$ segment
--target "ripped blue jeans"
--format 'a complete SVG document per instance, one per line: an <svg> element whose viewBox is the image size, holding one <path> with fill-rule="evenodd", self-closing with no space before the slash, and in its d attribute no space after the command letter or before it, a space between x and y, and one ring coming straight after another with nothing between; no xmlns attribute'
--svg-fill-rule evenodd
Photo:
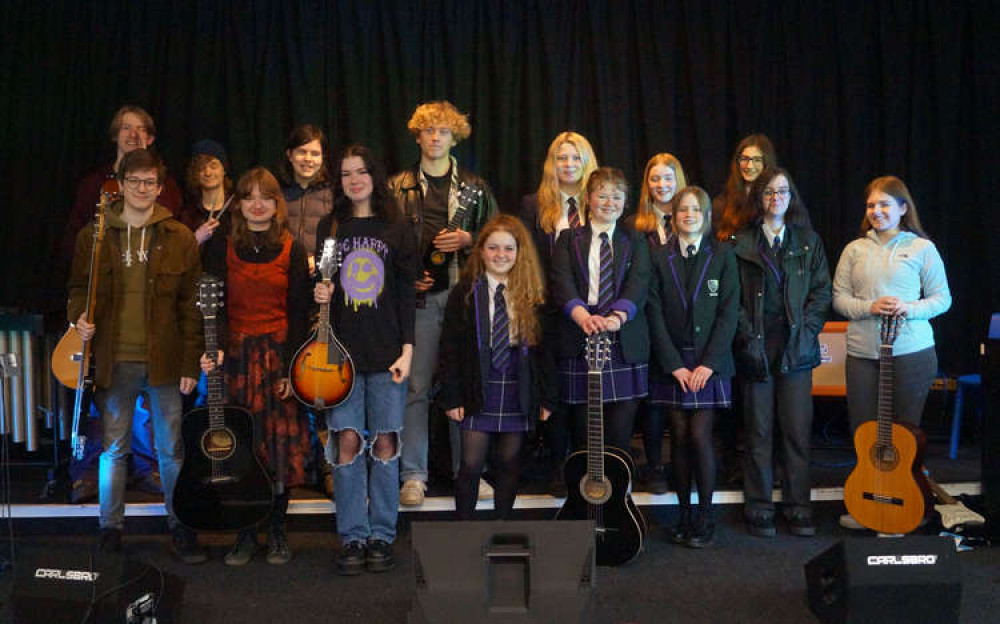
<svg viewBox="0 0 1000 624"><path fill-rule="evenodd" d="M407 383L395 384L389 372L356 373L352 394L344 403L327 413L327 424L331 433L327 448L327 458L333 466L337 532L344 543L380 540L393 543L395 538L399 499L399 452ZM352 457L340 457L338 441L341 434L349 435L355 432L362 441L359 453ZM376 458L373 451L378 436L395 436L395 451L390 459L386 460Z"/></svg>

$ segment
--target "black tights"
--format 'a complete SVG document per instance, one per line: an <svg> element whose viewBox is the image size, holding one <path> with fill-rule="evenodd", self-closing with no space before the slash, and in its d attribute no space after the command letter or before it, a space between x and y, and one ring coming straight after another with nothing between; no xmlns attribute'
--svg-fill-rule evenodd
<svg viewBox="0 0 1000 624"><path fill-rule="evenodd" d="M666 424L665 411L662 407L647 404L645 412L642 418L642 428L644 449L648 466L659 466L663 464L663 453L662 442Z"/></svg>
<svg viewBox="0 0 1000 624"><path fill-rule="evenodd" d="M506 433L490 433L461 429L461 460L455 491L457 517L461 520L468 520L473 518L477 501L480 476L490 447L491 440L497 440L494 456L491 460L492 473L495 477L494 500L494 507L500 520L509 518L512 512L515 500L520 467L519 457L525 434L520 432Z"/></svg>
<svg viewBox="0 0 1000 624"><path fill-rule="evenodd" d="M690 507L692 467L693 462L699 498L699 506L703 509L710 508L716 476L716 470L712 434L715 409L677 410L673 408L670 412L672 430L671 441L671 451L672 473L680 507Z"/></svg>

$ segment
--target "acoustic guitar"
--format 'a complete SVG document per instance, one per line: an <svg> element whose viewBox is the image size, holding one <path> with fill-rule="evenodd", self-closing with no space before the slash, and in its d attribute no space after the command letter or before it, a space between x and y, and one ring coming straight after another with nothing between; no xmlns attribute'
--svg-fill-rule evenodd
<svg viewBox="0 0 1000 624"><path fill-rule="evenodd" d="M894 368L893 345L905 318L898 316L882 316L880 333L878 403L877 420L862 423L855 433L854 441L858 462L844 485L844 501L848 511L862 526L883 533L909 533L918 527L926 512L928 485L921 467L926 438L921 430L911 425L894 421L894 403L893 390Z"/></svg>
<svg viewBox="0 0 1000 624"><path fill-rule="evenodd" d="M334 334L330 321L330 302L320 305L319 318L316 330L297 352L291 361L289 375L292 391L296 398L305 405L318 409L327 409L335 407L349 398L354 384L354 364L347 350ZM336 241L332 237L326 239L318 266L324 284L329 284L340 263L336 258Z"/></svg>
<svg viewBox="0 0 1000 624"><path fill-rule="evenodd" d="M257 456L253 417L245 408L226 405L223 373L217 365L207 376L208 393L207 406L191 410L183 417L182 436L185 454L173 497L173 507L179 521L190 528L200 531L235 531L254 526L265 518L271 509L273 492L271 479ZM216 327L217 310L222 306L222 282L206 273L199 282L199 306L203 315L207 356L216 361L218 346Z"/></svg>
<svg viewBox="0 0 1000 624"><path fill-rule="evenodd" d="M423 268L435 282L431 292L436 292L447 288L449 277L448 273L450 264L456 252L444 252L437 249L432 241L428 241L423 257ZM457 190L457 204L456 211L449 220L445 229L450 232L466 227L466 218L471 207L477 203L483 194L483 189L461 182ZM417 294L417 307L422 309L427 294L422 292Z"/></svg>
<svg viewBox="0 0 1000 624"><path fill-rule="evenodd" d="M599 566L617 566L630 562L642 551L647 530L646 522L631 498L631 480L635 470L631 456L626 450L605 446L603 422L603 388L601 372L610 358L610 339L605 331L586 337L586 358L588 366L587 447L586 451L577 451L568 457L564 466L564 475L567 486L567 499L555 518L559 520L595 520L596 560Z"/></svg>
<svg viewBox="0 0 1000 624"><path fill-rule="evenodd" d="M81 418L85 418L84 411L89 411L89 400L85 399L94 384L91 375L91 341L81 339L72 323L54 349L51 359L52 373L64 386L75 389L72 426L71 430L70 451L73 457L78 460L82 459L86 444L86 437L79 434ZM93 240L89 264L87 296L85 306L87 320L94 318L96 306L96 292L98 284L98 267L102 245L105 233L105 216L108 197L102 193L100 198L93 228Z"/></svg>

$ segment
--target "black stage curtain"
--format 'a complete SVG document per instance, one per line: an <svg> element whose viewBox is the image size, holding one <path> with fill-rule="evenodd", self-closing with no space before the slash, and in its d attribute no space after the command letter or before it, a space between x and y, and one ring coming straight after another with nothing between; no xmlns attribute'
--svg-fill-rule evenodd
<svg viewBox="0 0 1000 624"><path fill-rule="evenodd" d="M455 151L460 160L489 179L507 211L537 186L546 147L556 132L573 128L592 140L601 163L622 167L635 183L651 154L669 150L682 160L689 180L715 194L722 188L735 142L752 131L767 132L801 190L834 267L843 246L855 236L863 213L863 188L874 176L893 173L907 181L928 232L944 256L954 297L953 309L936 322L942 364L947 371L969 371L991 311L1000 308L993 283L1000 271L992 250L997 230L996 40L1000 37L995 1L709 2L535 0L165 1L7 1L2 5L0 135L5 221L0 247L4 255L3 304L61 314L64 277L48 252L60 238L76 178L113 157L106 129L113 111L127 101L150 110L159 130L156 145L179 179L193 141L210 136L226 145L237 173L259 163L279 165L285 134L296 123L313 122L327 129L334 146L363 141L382 154L391 172L415 161L418 151L404 124L417 102L445 97L470 114L474 134Z"/></svg>

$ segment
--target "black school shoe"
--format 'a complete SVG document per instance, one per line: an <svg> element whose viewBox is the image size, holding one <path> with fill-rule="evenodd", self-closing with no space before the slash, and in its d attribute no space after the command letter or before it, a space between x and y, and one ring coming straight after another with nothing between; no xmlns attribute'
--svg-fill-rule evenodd
<svg viewBox="0 0 1000 624"><path fill-rule="evenodd" d="M395 567L395 563L392 544L382 540L372 540L367 545L365 552L365 563L366 567L369 572L377 573L389 571Z"/></svg>
<svg viewBox="0 0 1000 624"><path fill-rule="evenodd" d="M675 544L684 544L693 530L692 513L692 509L689 507L680 509L679 516L677 523L668 530L668 539Z"/></svg>
<svg viewBox="0 0 1000 624"><path fill-rule="evenodd" d="M684 540L684 544L688 547L698 549L707 547L714 543L715 524L711 517L711 513L701 510L698 515L698 519L694 522L694 527Z"/></svg>
<svg viewBox="0 0 1000 624"><path fill-rule="evenodd" d="M750 535L758 537L776 537L776 528L774 518L772 514L755 513L749 515L746 519L747 528Z"/></svg>
<svg viewBox="0 0 1000 624"><path fill-rule="evenodd" d="M364 571L366 564L366 552L365 545L361 542L356 541L345 544L336 558L335 562L337 571L340 575L349 576L359 575Z"/></svg>
<svg viewBox="0 0 1000 624"><path fill-rule="evenodd" d="M811 537L816 535L816 527L810 514L793 514L787 518L789 531L791 535L803 537Z"/></svg>

